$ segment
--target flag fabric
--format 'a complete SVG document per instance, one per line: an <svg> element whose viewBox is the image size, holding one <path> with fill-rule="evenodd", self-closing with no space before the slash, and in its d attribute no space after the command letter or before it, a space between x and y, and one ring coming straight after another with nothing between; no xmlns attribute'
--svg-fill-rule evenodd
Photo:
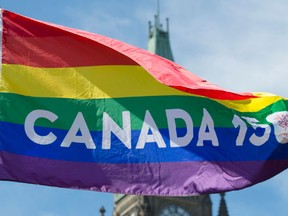
<svg viewBox="0 0 288 216"><path fill-rule="evenodd" d="M288 100L279 96L265 93L236 93L223 89L196 76L177 64L146 51L107 37L32 19L2 9L1 14L1 40L0 115L0 179L5 180L52 186L128 194L182 196L220 192L244 188L265 180L288 168Z"/></svg>

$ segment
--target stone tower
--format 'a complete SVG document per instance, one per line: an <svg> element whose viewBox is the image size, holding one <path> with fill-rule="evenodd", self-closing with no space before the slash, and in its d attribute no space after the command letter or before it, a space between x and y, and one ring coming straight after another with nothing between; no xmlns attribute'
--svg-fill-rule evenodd
<svg viewBox="0 0 288 216"><path fill-rule="evenodd" d="M160 14L158 13L155 17L155 22L153 26L150 21L149 23L148 42L148 50L151 52L163 57L172 61L174 61L174 60L170 44L169 33L169 21L167 17L166 20L166 30L164 30L162 24L160 24Z"/></svg>
<svg viewBox="0 0 288 216"><path fill-rule="evenodd" d="M212 207L211 200L209 195L196 196L190 197L167 197L145 196L126 195L118 194L114 194L114 216L212 216ZM172 61L174 60L173 58L172 51L170 46L169 31L169 23L167 18L166 21L166 30L164 30L160 22L159 0L158 3L158 11L156 16L155 14L155 22L153 26L149 21L148 48L149 51L168 59Z"/></svg>

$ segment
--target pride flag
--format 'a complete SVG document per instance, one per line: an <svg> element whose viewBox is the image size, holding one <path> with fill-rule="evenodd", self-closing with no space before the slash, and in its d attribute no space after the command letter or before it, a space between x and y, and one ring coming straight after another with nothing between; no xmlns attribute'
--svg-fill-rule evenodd
<svg viewBox="0 0 288 216"><path fill-rule="evenodd" d="M180 196L219 192L240 189L268 179L287 168L288 164L288 100L275 95L260 93L233 93L212 84L194 75L175 63L125 43L99 35L35 20L2 9L1 33L0 124L0 179L5 180L69 188L76 188L107 192L131 194Z"/></svg>

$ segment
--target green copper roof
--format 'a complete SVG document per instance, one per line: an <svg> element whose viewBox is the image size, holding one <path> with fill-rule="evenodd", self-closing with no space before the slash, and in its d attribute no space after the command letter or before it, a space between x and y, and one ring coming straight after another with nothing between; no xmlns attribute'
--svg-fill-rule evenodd
<svg viewBox="0 0 288 216"><path fill-rule="evenodd" d="M151 52L161 56L168 59L172 61L174 61L171 48L170 46L169 33L169 25L168 18L166 19L167 25L166 29L165 31L160 23L158 15L155 15L155 23L153 27L150 21L149 24L149 31L148 46L148 50Z"/></svg>
<svg viewBox="0 0 288 216"><path fill-rule="evenodd" d="M120 200L125 196L127 195L124 194L114 194L114 203L118 202Z"/></svg>

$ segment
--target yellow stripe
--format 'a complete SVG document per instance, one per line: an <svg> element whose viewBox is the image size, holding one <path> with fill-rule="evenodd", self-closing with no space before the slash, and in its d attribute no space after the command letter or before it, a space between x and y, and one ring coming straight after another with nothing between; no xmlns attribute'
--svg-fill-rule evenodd
<svg viewBox="0 0 288 216"><path fill-rule="evenodd" d="M2 64L2 75L1 79L0 92L6 92L35 97L71 98L82 99L118 98L123 97L159 96L171 95L188 96L196 96L175 89L162 84L156 80L145 70L139 66L96 66L68 68L36 68L27 66ZM228 108L243 112L256 112L281 99L280 96L257 93L258 98L246 100L214 100Z"/></svg>
<svg viewBox="0 0 288 216"><path fill-rule="evenodd" d="M281 97L276 95L265 93L254 93L252 94L259 97L257 98L256 98L245 100L220 100L214 100L221 104L227 107L228 108L236 110L242 112L255 112L259 111L272 104L280 100L285 99Z"/></svg>
<svg viewBox="0 0 288 216"><path fill-rule="evenodd" d="M7 92L36 97L70 98L84 99L107 98L132 97L164 95L190 95L188 94L164 85L155 80L155 79L140 66L98 66L67 68L37 68L19 65L12 65L4 64L2 70L2 85L0 89L1 92Z"/></svg>

